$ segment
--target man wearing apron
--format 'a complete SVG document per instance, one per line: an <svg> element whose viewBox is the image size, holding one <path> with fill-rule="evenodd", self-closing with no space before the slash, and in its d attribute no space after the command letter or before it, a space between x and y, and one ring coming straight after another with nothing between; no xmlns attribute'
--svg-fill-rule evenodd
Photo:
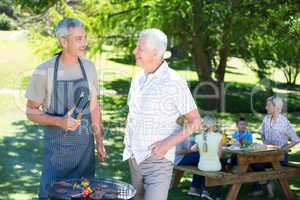
<svg viewBox="0 0 300 200"><path fill-rule="evenodd" d="M95 176L95 160L94 151L95 147L94 140L96 141L96 147L98 154L98 158L103 161L106 155L101 128L101 113L99 104L97 103L98 87L98 83L95 66L89 61L83 58L85 53L85 49L87 44L86 36L83 25L79 20L71 18L66 18L60 21L56 30L56 35L62 48L62 52L51 58L38 66L33 73L32 78L26 91L27 105L26 113L29 120L43 125L44 129L44 149L42 174L40 180L39 199L47 199L47 186L52 182L65 179L86 177L87 179ZM77 118L78 114L82 117Z"/></svg>

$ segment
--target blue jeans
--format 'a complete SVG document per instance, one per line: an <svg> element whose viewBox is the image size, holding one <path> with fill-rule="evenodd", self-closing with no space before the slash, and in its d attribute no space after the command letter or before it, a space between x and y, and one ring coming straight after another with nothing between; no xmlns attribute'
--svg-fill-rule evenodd
<svg viewBox="0 0 300 200"><path fill-rule="evenodd" d="M180 161L178 165L189 165L198 166L199 161L200 157L199 153L198 152L195 152L188 154L184 156L184 158ZM191 187L198 188L202 188L202 190L207 190L207 189L205 185L205 177L198 175L194 174L193 177L191 185ZM221 197L221 187L219 186L215 187L213 187L216 197Z"/></svg>

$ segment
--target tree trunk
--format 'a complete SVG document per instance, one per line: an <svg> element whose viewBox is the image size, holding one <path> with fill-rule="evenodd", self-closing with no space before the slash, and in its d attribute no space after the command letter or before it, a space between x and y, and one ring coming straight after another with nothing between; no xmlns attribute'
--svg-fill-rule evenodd
<svg viewBox="0 0 300 200"><path fill-rule="evenodd" d="M221 38L223 45L219 52L220 60L217 71L216 78L217 76L217 81L221 83L224 82L225 73L229 51L230 40L231 24L231 16L226 16L224 20L224 23L223 30Z"/></svg>
<svg viewBox="0 0 300 200"><path fill-rule="evenodd" d="M192 51L194 56L194 60L198 75L200 81L210 81L212 80L211 75L212 71L207 59L208 56L205 51L203 43L204 36L204 32L202 29L202 17L203 1L201 0L191 0L192 6L192 15L193 23L192 28L193 26L192 35Z"/></svg>
<svg viewBox="0 0 300 200"><path fill-rule="evenodd" d="M202 17L203 1L199 0L192 0L193 27L192 48L195 63L198 75L200 82L196 89L198 91L196 92L201 98L205 105L205 111L225 111L224 79L226 69L230 46L230 34L231 30L232 20L231 16L229 15L224 18L223 32L221 37L222 43L222 47L219 51L220 61L216 73L216 82L212 77L212 68L211 64L213 60L205 50L204 39L209 43L209 37L206 37L204 32L202 29Z"/></svg>

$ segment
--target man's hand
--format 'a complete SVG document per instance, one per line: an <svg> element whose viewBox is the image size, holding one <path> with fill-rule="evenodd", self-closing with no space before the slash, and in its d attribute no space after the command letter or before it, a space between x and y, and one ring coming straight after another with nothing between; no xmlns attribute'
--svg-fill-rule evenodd
<svg viewBox="0 0 300 200"><path fill-rule="evenodd" d="M80 120L77 120L73 118L72 117L71 115L73 114L70 112L68 112L63 118L62 120L61 127L62 128L66 130L67 131L75 131L78 127L80 124Z"/></svg>
<svg viewBox="0 0 300 200"><path fill-rule="evenodd" d="M191 149L191 152L197 152L198 151L198 147L197 144L195 144L191 147L190 151Z"/></svg>
<svg viewBox="0 0 300 200"><path fill-rule="evenodd" d="M102 141L100 142L96 145L98 159L102 161L104 161L106 157L106 151L103 143Z"/></svg>
<svg viewBox="0 0 300 200"><path fill-rule="evenodd" d="M164 157L168 151L169 149L168 144L167 146L165 140L161 140L163 141L159 141L154 143L149 147L151 150L151 155L159 159L165 158Z"/></svg>

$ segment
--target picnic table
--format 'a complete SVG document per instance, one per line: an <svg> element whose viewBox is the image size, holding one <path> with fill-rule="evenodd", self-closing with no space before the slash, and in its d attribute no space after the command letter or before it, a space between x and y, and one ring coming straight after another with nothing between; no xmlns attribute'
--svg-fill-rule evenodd
<svg viewBox="0 0 300 200"><path fill-rule="evenodd" d="M231 185L228 193L226 199L229 200L233 200L237 199L239 191L241 187L242 183L246 183L253 182L271 180L278 180L284 193L286 199L291 200L296 199L289 188L287 177L300 176L300 164L292 161L290 166L281 166L280 162L284 157L284 151L273 146L266 146L266 148L260 149L244 149L224 148L223 151L224 153L233 154L237 155L237 160L238 164L237 171L233 172L226 172L222 171L218 172L208 172L199 170L196 166L175 166L175 173L187 171L206 177L205 182L205 186ZM272 167L270 170L266 171L256 172L248 171L249 165L255 163L271 163ZM176 186L176 183L172 185Z"/></svg>

